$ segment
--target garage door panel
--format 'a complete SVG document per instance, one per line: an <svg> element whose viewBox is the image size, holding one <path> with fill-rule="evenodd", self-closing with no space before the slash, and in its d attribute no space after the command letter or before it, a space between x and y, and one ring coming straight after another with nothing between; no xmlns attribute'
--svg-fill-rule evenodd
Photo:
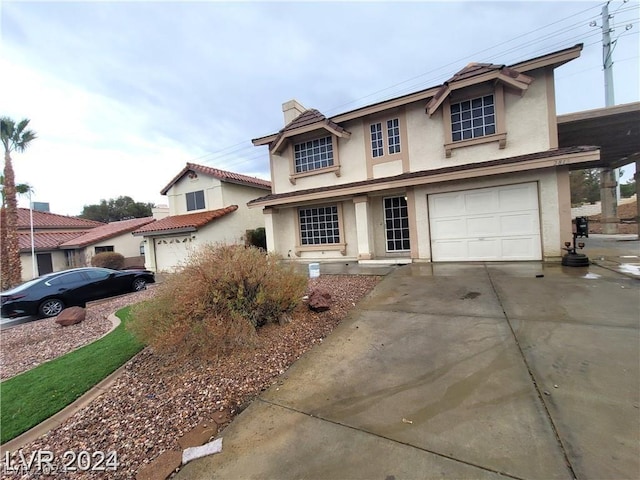
<svg viewBox="0 0 640 480"><path fill-rule="evenodd" d="M537 235L539 231L539 224L537 212L524 212L526 213L502 215L500 219L500 231L502 235Z"/></svg>
<svg viewBox="0 0 640 480"><path fill-rule="evenodd" d="M444 217L455 216L465 209L464 198L456 192L452 194L444 194L438 198L434 198L432 208L439 213L439 217Z"/></svg>
<svg viewBox="0 0 640 480"><path fill-rule="evenodd" d="M466 231L465 219L461 218L454 218L452 219L448 219L435 222L432 226L432 235L437 235L438 238L443 239L451 239L460 238L460 231Z"/></svg>
<svg viewBox="0 0 640 480"><path fill-rule="evenodd" d="M433 261L530 260L541 260L540 230L537 183L522 184L430 195L428 200L431 235L432 255Z"/></svg>
<svg viewBox="0 0 640 480"><path fill-rule="evenodd" d="M499 199L495 192L483 192L479 193L471 193L463 194L465 199L464 203L466 214L480 214L493 213L499 210ZM457 214L461 214L459 210Z"/></svg>
<svg viewBox="0 0 640 480"><path fill-rule="evenodd" d="M536 237L523 237L521 238L516 238L502 239L502 255L504 259L511 259L516 260L530 254L531 251L536 252L539 256L540 252L540 248L539 239Z"/></svg>
<svg viewBox="0 0 640 480"><path fill-rule="evenodd" d="M494 236L501 230L499 218L495 216L480 216L467 218L466 223L466 232L458 232L458 237L483 236Z"/></svg>
<svg viewBox="0 0 640 480"><path fill-rule="evenodd" d="M497 259L496 253L500 246L500 239L494 238L483 240L479 239L469 240L467 248L470 260L493 260Z"/></svg>
<svg viewBox="0 0 640 480"><path fill-rule="evenodd" d="M442 261L464 261L468 255L467 250L467 240L453 240L447 241L443 240L434 243L432 248L434 257L435 259L436 254L444 260Z"/></svg>

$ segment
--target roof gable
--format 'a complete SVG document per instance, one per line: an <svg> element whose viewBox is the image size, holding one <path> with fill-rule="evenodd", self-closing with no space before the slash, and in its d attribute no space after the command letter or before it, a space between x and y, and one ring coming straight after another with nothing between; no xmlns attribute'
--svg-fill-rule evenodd
<svg viewBox="0 0 640 480"><path fill-rule="evenodd" d="M267 190L271 190L271 182L258 178L219 169L207 166L200 165L193 163L186 163L185 167L160 191L161 195L166 195L169 189L183 177L191 172L196 173L201 173L216 178L221 181Z"/></svg>
<svg viewBox="0 0 640 480"><path fill-rule="evenodd" d="M430 116L434 114L445 99L455 90L490 81L496 83L500 83L524 93L533 80L532 78L504 65L497 65L485 63L471 63L455 74L441 86L427 105L426 109L426 113Z"/></svg>
<svg viewBox="0 0 640 480"><path fill-rule="evenodd" d="M312 131L324 129L329 133L341 137L348 137L352 134L336 123L326 117L316 109L307 109L279 131L275 137L264 143L260 143L260 140L255 140L253 145L258 145L270 143L270 150L275 153L279 153L286 146L288 138Z"/></svg>

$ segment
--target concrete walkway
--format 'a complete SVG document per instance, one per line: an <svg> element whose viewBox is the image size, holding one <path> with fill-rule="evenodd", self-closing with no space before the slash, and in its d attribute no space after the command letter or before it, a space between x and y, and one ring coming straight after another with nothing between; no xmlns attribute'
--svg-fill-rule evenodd
<svg viewBox="0 0 640 480"><path fill-rule="evenodd" d="M295 363L277 383L234 420L223 433L223 452L188 463L179 473L177 479L294 479L512 478L527 479L640 479L640 353L640 281L600 266L573 268L537 263L503 263L499 264L416 264L395 268L345 321L321 344Z"/></svg>

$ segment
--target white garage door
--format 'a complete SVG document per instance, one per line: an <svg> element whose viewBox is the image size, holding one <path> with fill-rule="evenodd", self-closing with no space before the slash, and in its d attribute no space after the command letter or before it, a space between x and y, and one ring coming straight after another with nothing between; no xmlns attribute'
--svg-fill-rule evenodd
<svg viewBox="0 0 640 480"><path fill-rule="evenodd" d="M541 247L537 183L528 183L499 187L478 189L432 195L428 196L433 261L486 261L541 260Z"/></svg>
<svg viewBox="0 0 640 480"><path fill-rule="evenodd" d="M177 270L183 264L184 264L193 251L196 246L195 239L192 239L191 235L157 238L155 240L156 270L163 272L171 272Z"/></svg>

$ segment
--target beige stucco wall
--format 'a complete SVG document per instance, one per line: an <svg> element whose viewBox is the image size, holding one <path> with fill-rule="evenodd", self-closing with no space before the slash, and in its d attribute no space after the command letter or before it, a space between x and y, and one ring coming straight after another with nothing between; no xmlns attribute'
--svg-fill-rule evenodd
<svg viewBox="0 0 640 480"><path fill-rule="evenodd" d="M53 271L56 272L70 268L67 266L65 252L63 251L40 252L36 251L36 256L40 253L50 253L51 255ZM32 257L30 252L20 253L20 257L22 269L22 281L26 281L33 278L32 269ZM37 269L37 259L36 262L36 276L40 276Z"/></svg>
<svg viewBox="0 0 640 480"><path fill-rule="evenodd" d="M548 261L560 258L562 254L561 246L567 231L571 228L570 224L564 225L560 219L560 212L566 209L565 200L560 197L555 168L515 174L510 174L467 180L462 180L414 187L415 204L413 208L409 207L409 217L414 216L416 228L411 241L415 242L417 237L417 261L431 261L428 201L428 195L462 190L493 187L514 184L536 182L538 186L539 209L543 258ZM341 202L343 211L344 237L347 243L346 256L334 251L318 252L301 252L299 256L295 256L296 240L299 234L296 221L297 207L280 208L272 215L275 241L275 245L269 245L269 250L275 251L286 258L299 258L303 260L354 260L358 257L355 209L352 199ZM403 195L403 191L391 191L368 198L372 244L372 252L377 259L384 258L409 257L411 252L386 252L384 225L383 198L387 196ZM314 205L324 205L332 203L331 201L319 201Z"/></svg>
<svg viewBox="0 0 640 480"><path fill-rule="evenodd" d="M171 216L192 213L196 211L187 211L187 207L185 194L191 192L203 190L205 198L205 210L213 210L225 207L222 194L222 182L215 178L203 174L199 174L196 178L191 179L185 176L173 185L167 192L167 196L169 204L169 212Z"/></svg>
<svg viewBox="0 0 640 480"><path fill-rule="evenodd" d="M500 149L498 142L467 146L453 149L451 157L446 159L444 146L445 140L445 126L441 107L431 118L425 112L426 103L422 101L406 105L404 111L408 145L402 145L401 159L408 155L409 171L421 171L510 157L547 150L551 147L549 135L549 118L556 118L549 115L549 108L553 108L553 92L547 89L553 86L553 81L547 81L546 76L554 74L541 69L527 74L534 79L527 91L522 95L517 91L505 87L504 99L507 139L505 148ZM271 155L274 193L282 193L367 180L366 153L370 147L369 120L357 119L340 125L351 133L351 137L338 139L339 159L341 167L339 176L332 172L318 174L296 179L295 185L290 182L291 145L280 155ZM402 174L402 162L395 160L373 166L373 178ZM374 120L397 117L403 113L392 110L385 116L384 112L376 116ZM324 130L318 130L317 137L328 135ZM289 144L299 141L294 137Z"/></svg>
<svg viewBox="0 0 640 480"><path fill-rule="evenodd" d="M113 246L114 252L120 253L125 257L136 257L140 255L140 244L143 238L134 236L130 232L101 241L84 248L84 254L86 261L86 265L91 265L91 260L95 253L95 248L98 247Z"/></svg>

